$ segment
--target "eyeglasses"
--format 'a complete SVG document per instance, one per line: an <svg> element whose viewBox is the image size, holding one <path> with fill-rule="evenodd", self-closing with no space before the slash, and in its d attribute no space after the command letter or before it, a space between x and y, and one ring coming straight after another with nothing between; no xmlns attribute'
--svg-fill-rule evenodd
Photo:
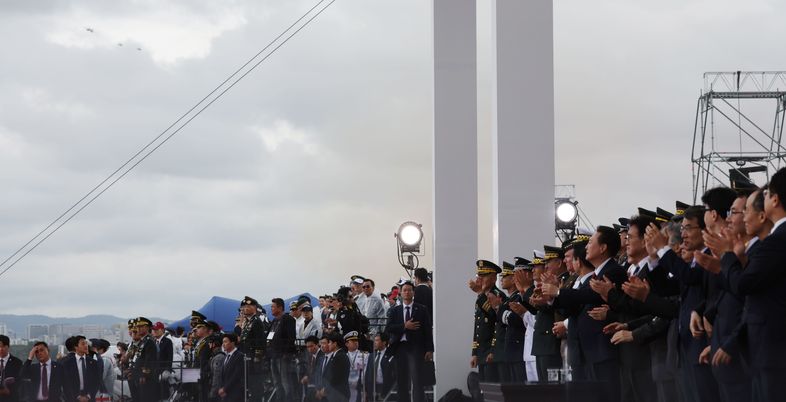
<svg viewBox="0 0 786 402"><path fill-rule="evenodd" d="M680 230L686 232L691 231L696 229L700 229L700 227L695 225L682 225L684 226L680 226Z"/></svg>
<svg viewBox="0 0 786 402"><path fill-rule="evenodd" d="M727 211L727 216L732 216L736 214L741 214L744 212L737 210L731 209Z"/></svg>

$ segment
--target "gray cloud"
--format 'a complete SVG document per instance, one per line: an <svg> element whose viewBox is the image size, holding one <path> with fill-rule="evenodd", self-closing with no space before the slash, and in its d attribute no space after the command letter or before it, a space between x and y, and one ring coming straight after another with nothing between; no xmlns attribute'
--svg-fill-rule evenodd
<svg viewBox="0 0 786 402"><path fill-rule="evenodd" d="M372 274L382 289L399 277L392 234L402 220L423 221L430 242L431 206L431 111L430 6L428 1L339 1L202 116L3 278L5 312L77 315L86 313L139 314L178 318L213 295L240 297L248 293L263 300L307 290L318 293L332 291L353 273ZM199 99L315 2L172 2L162 8L158 2L113 3L84 1L68 3L6 2L0 8L0 33L8 39L0 56L0 175L3 186L0 250L8 254ZM689 151L696 98L704 70L782 68L785 56L773 51L772 39L784 34L777 18L785 6L760 0L741 9L732 1L655 4L565 1L555 3L556 138L558 183L575 183L581 204L596 224L608 222L640 205L667 207L690 196ZM489 179L490 125L490 1L479 2L479 109L481 257L491 255ZM89 301L71 297L74 286L87 286L96 291ZM60 303L42 306L34 302L40 294L53 294ZM424 262L430 265L430 244Z"/></svg>

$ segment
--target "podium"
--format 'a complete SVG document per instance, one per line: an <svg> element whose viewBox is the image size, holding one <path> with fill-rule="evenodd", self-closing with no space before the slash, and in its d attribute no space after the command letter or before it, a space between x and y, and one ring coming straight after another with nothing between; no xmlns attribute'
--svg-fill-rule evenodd
<svg viewBox="0 0 786 402"><path fill-rule="evenodd" d="M601 402L600 384L596 382L584 381L575 381L577 382L558 383L479 383L485 402Z"/></svg>

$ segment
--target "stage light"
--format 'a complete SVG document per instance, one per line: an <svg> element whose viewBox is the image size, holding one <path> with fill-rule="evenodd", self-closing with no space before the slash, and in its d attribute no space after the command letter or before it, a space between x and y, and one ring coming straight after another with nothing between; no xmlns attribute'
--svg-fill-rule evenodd
<svg viewBox="0 0 786 402"><path fill-rule="evenodd" d="M567 224L574 222L577 216L577 209L576 205L572 202L565 200L563 201L558 201L556 208L556 217L559 222Z"/></svg>
<svg viewBox="0 0 786 402"><path fill-rule="evenodd" d="M422 225L412 221L408 221L401 224L396 235L399 245L401 253L416 253L420 251L420 247L423 237Z"/></svg>

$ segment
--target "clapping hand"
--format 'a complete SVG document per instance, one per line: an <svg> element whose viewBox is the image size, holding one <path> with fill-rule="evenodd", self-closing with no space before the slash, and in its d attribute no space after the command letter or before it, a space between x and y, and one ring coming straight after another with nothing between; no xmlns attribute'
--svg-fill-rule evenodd
<svg viewBox="0 0 786 402"><path fill-rule="evenodd" d="M590 286L593 291L599 294L604 301L608 301L608 294L610 290L614 287L614 283L607 277L603 277L602 279L590 279Z"/></svg>
<svg viewBox="0 0 786 402"><path fill-rule="evenodd" d="M609 310L609 306L607 305L602 305L602 306L591 309L593 310L588 311L588 315L595 320L600 321L605 321Z"/></svg>
<svg viewBox="0 0 786 402"><path fill-rule="evenodd" d="M628 281L622 284L622 290L630 297L636 300L643 302L645 301L650 291L650 287L647 281L639 278L635 276L631 276Z"/></svg>
<svg viewBox="0 0 786 402"><path fill-rule="evenodd" d="M698 251L694 251L694 257L696 261L702 268L711 273L716 274L720 273L721 269L721 265L719 257L715 255L710 255L697 250Z"/></svg>

